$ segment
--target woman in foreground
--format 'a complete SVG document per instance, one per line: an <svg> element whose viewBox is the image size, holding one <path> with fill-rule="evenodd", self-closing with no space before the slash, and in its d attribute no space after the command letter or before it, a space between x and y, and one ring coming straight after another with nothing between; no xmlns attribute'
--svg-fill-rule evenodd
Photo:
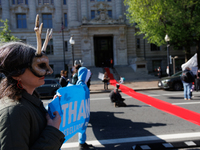
<svg viewBox="0 0 200 150"><path fill-rule="evenodd" d="M52 33L48 31L47 34L48 35L47 40L42 49L41 46L41 36L41 26L39 27L39 16L37 16L36 21L36 25L35 30L37 37L37 50L31 46L18 42L14 42L8 43L0 47L0 72L5 74L6 77L1 81L0 90L0 150L27 150L32 149L59 150L64 140L64 135L59 129L61 121L60 115L56 112L54 112L55 118L51 120L41 101L38 97L37 93L35 92L35 88L39 86L44 84L44 79L45 75L52 74L53 71L49 65L49 61L47 56L45 54L46 46L50 38Z"/></svg>

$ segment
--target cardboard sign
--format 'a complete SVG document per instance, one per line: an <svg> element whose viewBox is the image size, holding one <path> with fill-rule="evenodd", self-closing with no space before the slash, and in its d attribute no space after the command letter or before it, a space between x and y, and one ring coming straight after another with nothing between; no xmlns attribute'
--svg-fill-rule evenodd
<svg viewBox="0 0 200 150"><path fill-rule="evenodd" d="M99 72L98 77L99 79L104 80L104 74Z"/></svg>

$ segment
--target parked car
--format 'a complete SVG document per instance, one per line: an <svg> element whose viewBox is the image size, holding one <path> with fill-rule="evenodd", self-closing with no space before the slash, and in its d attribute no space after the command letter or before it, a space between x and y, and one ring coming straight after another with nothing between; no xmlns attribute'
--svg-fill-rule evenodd
<svg viewBox="0 0 200 150"><path fill-rule="evenodd" d="M178 91L182 90L183 89L183 85L180 77L182 73L182 71L180 71L176 73L171 76L161 78L158 82L158 87L165 89L172 89Z"/></svg>
<svg viewBox="0 0 200 150"><path fill-rule="evenodd" d="M59 80L57 79L44 79L45 83L45 84L40 86L36 88L36 90L39 94L41 98L53 97L54 96L56 92L61 86L59 83Z"/></svg>

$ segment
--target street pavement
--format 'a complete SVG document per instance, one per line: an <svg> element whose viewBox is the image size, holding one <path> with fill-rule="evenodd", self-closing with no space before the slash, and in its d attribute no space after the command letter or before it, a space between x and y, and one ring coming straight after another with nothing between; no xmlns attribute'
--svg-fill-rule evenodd
<svg viewBox="0 0 200 150"><path fill-rule="evenodd" d="M87 129L87 142L94 145L97 150L131 150L132 146L139 144L147 144L151 143L157 147L159 143L153 143L159 141L167 142L172 141L170 142L180 141L177 143L171 143L167 145L170 145L179 144L186 142L189 144L194 144L194 139L199 138L200 132L199 126L192 123L183 119L179 118L175 116L159 110L134 98L128 96L121 92L122 97L126 99L125 103L127 104L127 107L114 108L109 99L109 93L99 93L95 94L91 94L91 117L90 122ZM144 90L136 93L142 93L159 99L170 103L174 105L180 105L188 110L192 110L199 113L198 105L200 102L199 100L200 94L199 92L194 92L194 99L191 101L183 101L183 92L181 91L150 90ZM73 137L63 145L62 150L78 150L77 135ZM184 141L185 137L188 140ZM200 149L195 147L194 149ZM192 149L190 145L190 149ZM159 149L163 150L163 148Z"/></svg>

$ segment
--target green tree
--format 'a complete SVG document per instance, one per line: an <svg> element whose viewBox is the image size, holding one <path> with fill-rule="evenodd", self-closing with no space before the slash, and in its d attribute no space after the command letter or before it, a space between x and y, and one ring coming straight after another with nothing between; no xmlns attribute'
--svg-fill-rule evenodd
<svg viewBox="0 0 200 150"><path fill-rule="evenodd" d="M197 47L200 40L200 1L196 0L125 0L124 2L128 7L127 16L131 24L137 24L136 27L139 28L138 32L135 34L145 34L145 38L151 43L153 43L159 46L165 44L164 38L167 33L170 38L170 45L173 45L175 48L180 46L185 48L184 53L185 51L185 55L186 61L190 56L190 47L194 45L194 41Z"/></svg>
<svg viewBox="0 0 200 150"><path fill-rule="evenodd" d="M1 19L0 18L0 22L3 23L3 26L0 26L0 42L3 43L1 42L15 41L19 41L19 39L11 34L11 30L9 30L8 22L7 18L5 21Z"/></svg>

